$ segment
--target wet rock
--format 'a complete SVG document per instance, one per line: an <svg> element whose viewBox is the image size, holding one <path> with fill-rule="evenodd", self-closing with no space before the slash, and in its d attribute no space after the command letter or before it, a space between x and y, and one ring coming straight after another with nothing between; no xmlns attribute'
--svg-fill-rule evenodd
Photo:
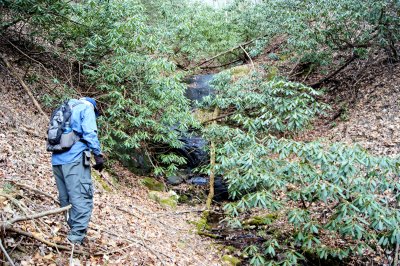
<svg viewBox="0 0 400 266"><path fill-rule="evenodd" d="M186 96L192 103L193 108L195 100L200 102L205 96L207 96L214 92L213 91L212 86L211 88L210 83L212 80L214 75L212 74L208 74L206 75L198 75L187 78L185 81L188 84L186 92Z"/></svg>
<svg viewBox="0 0 400 266"><path fill-rule="evenodd" d="M229 200L229 195L227 183L225 182L221 176L217 176L215 179L214 184L214 200L218 201ZM208 186L209 182L209 177L205 177L197 176L198 177L193 177L188 180L187 182L194 185L204 186Z"/></svg>
<svg viewBox="0 0 400 266"><path fill-rule="evenodd" d="M181 137L180 140L185 144L181 149L176 149L176 153L177 153L185 158L187 162L187 167L191 168L195 168L201 165L206 164L209 160L209 156L206 150L207 145L208 145L207 141L200 137L192 135L193 134L188 134L188 136Z"/></svg>
<svg viewBox="0 0 400 266"><path fill-rule="evenodd" d="M205 186L209 184L209 179L205 177L204 177L196 176L198 177L193 177L188 180L187 183L195 185Z"/></svg>
<svg viewBox="0 0 400 266"><path fill-rule="evenodd" d="M168 184L173 185L178 185L184 182L184 178L180 176L176 175L172 175L174 176L168 176L167 179Z"/></svg>

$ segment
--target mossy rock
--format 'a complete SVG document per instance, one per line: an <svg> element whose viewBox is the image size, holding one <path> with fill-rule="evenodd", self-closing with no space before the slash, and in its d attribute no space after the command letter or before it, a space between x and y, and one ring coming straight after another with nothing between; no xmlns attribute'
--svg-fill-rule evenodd
<svg viewBox="0 0 400 266"><path fill-rule="evenodd" d="M214 112L199 110L201 109L197 109L193 111L193 113L194 117L202 123L208 121L212 119L213 117Z"/></svg>
<svg viewBox="0 0 400 266"><path fill-rule="evenodd" d="M233 253L237 251L237 250L238 249L233 246L228 245L230 246L225 246L224 249L225 249L227 253Z"/></svg>
<svg viewBox="0 0 400 266"><path fill-rule="evenodd" d="M145 178L139 180L139 183L144 186L148 188L151 191L165 191L166 189L165 185L162 183L158 181L153 178L149 177L145 177Z"/></svg>
<svg viewBox="0 0 400 266"><path fill-rule="evenodd" d="M207 219L205 218L201 218L197 221L192 222L196 227L198 233L203 232L205 230L210 230L211 228L209 224L208 226Z"/></svg>
<svg viewBox="0 0 400 266"><path fill-rule="evenodd" d="M150 191L148 195L149 195L149 198L160 204L162 206L166 208L176 208L177 204L178 204L179 196L173 191L166 192L154 191Z"/></svg>
<svg viewBox="0 0 400 266"><path fill-rule="evenodd" d="M258 226L269 225L275 221L278 217L279 216L275 213L271 213L273 214L268 214L259 216L255 216L251 217L243 222L244 225L253 226Z"/></svg>
<svg viewBox="0 0 400 266"><path fill-rule="evenodd" d="M178 202L181 203L189 203L190 201L190 200L189 196L188 196L184 194L183 194L179 196Z"/></svg>
<svg viewBox="0 0 400 266"><path fill-rule="evenodd" d="M268 68L267 80L272 80L276 77L277 77L279 73L279 69L277 67L273 66Z"/></svg>
<svg viewBox="0 0 400 266"><path fill-rule="evenodd" d="M92 176L95 180L96 181L100 184L103 189L108 192L112 191L112 190L105 180L99 175L97 171L92 171L91 174Z"/></svg>
<svg viewBox="0 0 400 266"><path fill-rule="evenodd" d="M222 258L221 258L225 266L226 265L233 266L237 266L241 264L241 260L238 258L231 255L223 255Z"/></svg>
<svg viewBox="0 0 400 266"><path fill-rule="evenodd" d="M251 69L252 68L248 65L240 65L242 66L233 67L231 70L231 74L233 79L235 79L235 80L248 75L250 73Z"/></svg>

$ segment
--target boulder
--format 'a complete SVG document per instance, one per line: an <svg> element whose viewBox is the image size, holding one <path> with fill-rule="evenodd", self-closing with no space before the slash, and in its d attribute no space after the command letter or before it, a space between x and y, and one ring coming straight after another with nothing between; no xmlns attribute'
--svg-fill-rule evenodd
<svg viewBox="0 0 400 266"><path fill-rule="evenodd" d="M166 192L154 191L150 191L148 195L151 200L153 200L158 203L165 208L176 208L176 207L178 203L179 197L175 192L171 190L172 191Z"/></svg>
<svg viewBox="0 0 400 266"><path fill-rule="evenodd" d="M146 187L151 191L166 191L166 188L164 184L158 181L153 178L149 177L147 177L140 179L139 182L142 185Z"/></svg>

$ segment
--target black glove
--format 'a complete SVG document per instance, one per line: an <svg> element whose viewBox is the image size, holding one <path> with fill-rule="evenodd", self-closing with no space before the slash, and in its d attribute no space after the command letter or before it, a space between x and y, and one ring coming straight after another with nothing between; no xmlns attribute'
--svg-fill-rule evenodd
<svg viewBox="0 0 400 266"><path fill-rule="evenodd" d="M96 164L92 167L95 169L99 171L100 173L103 170L104 166L105 159L104 158L102 154L98 154L100 155L94 155L94 157Z"/></svg>

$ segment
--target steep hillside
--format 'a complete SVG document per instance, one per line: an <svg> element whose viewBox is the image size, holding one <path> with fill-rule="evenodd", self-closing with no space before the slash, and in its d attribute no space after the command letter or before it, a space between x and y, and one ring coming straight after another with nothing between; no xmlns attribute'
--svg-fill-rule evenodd
<svg viewBox="0 0 400 266"><path fill-rule="evenodd" d="M198 220L198 211L201 207L178 206L177 209L163 208L148 198L148 191L138 183L139 177L133 175L121 167L116 166L114 170L118 175L121 182L125 182L124 187L107 183L112 179L107 173L102 177L93 172L95 182L94 211L88 234L88 244L79 249L75 248L73 261L74 265L145 265L219 265L219 258L210 241L201 237L195 233L194 226L188 222ZM47 121L37 111L32 102L20 85L4 66L0 63L0 200L2 221L58 208L56 201L57 193L50 163L50 154L46 152L44 135ZM13 227L23 231L25 235L9 231L3 240L13 261L18 265L67 265L71 253L60 249L71 249L66 240L67 227L62 214L58 214L28 221L18 223ZM58 245L55 249L29 236L30 235ZM18 68L17 72L23 75L23 70Z"/></svg>
<svg viewBox="0 0 400 266"><path fill-rule="evenodd" d="M358 144L365 148L373 154L393 156L400 155L400 63L393 64L381 64L368 69L363 79L354 86L357 92L344 90L338 92L332 93L336 99L331 97L331 103L335 111L334 119L324 119L317 121L312 130L301 137L310 140L318 137L327 139L331 141L339 141L351 144ZM354 98L353 102L348 100Z"/></svg>

